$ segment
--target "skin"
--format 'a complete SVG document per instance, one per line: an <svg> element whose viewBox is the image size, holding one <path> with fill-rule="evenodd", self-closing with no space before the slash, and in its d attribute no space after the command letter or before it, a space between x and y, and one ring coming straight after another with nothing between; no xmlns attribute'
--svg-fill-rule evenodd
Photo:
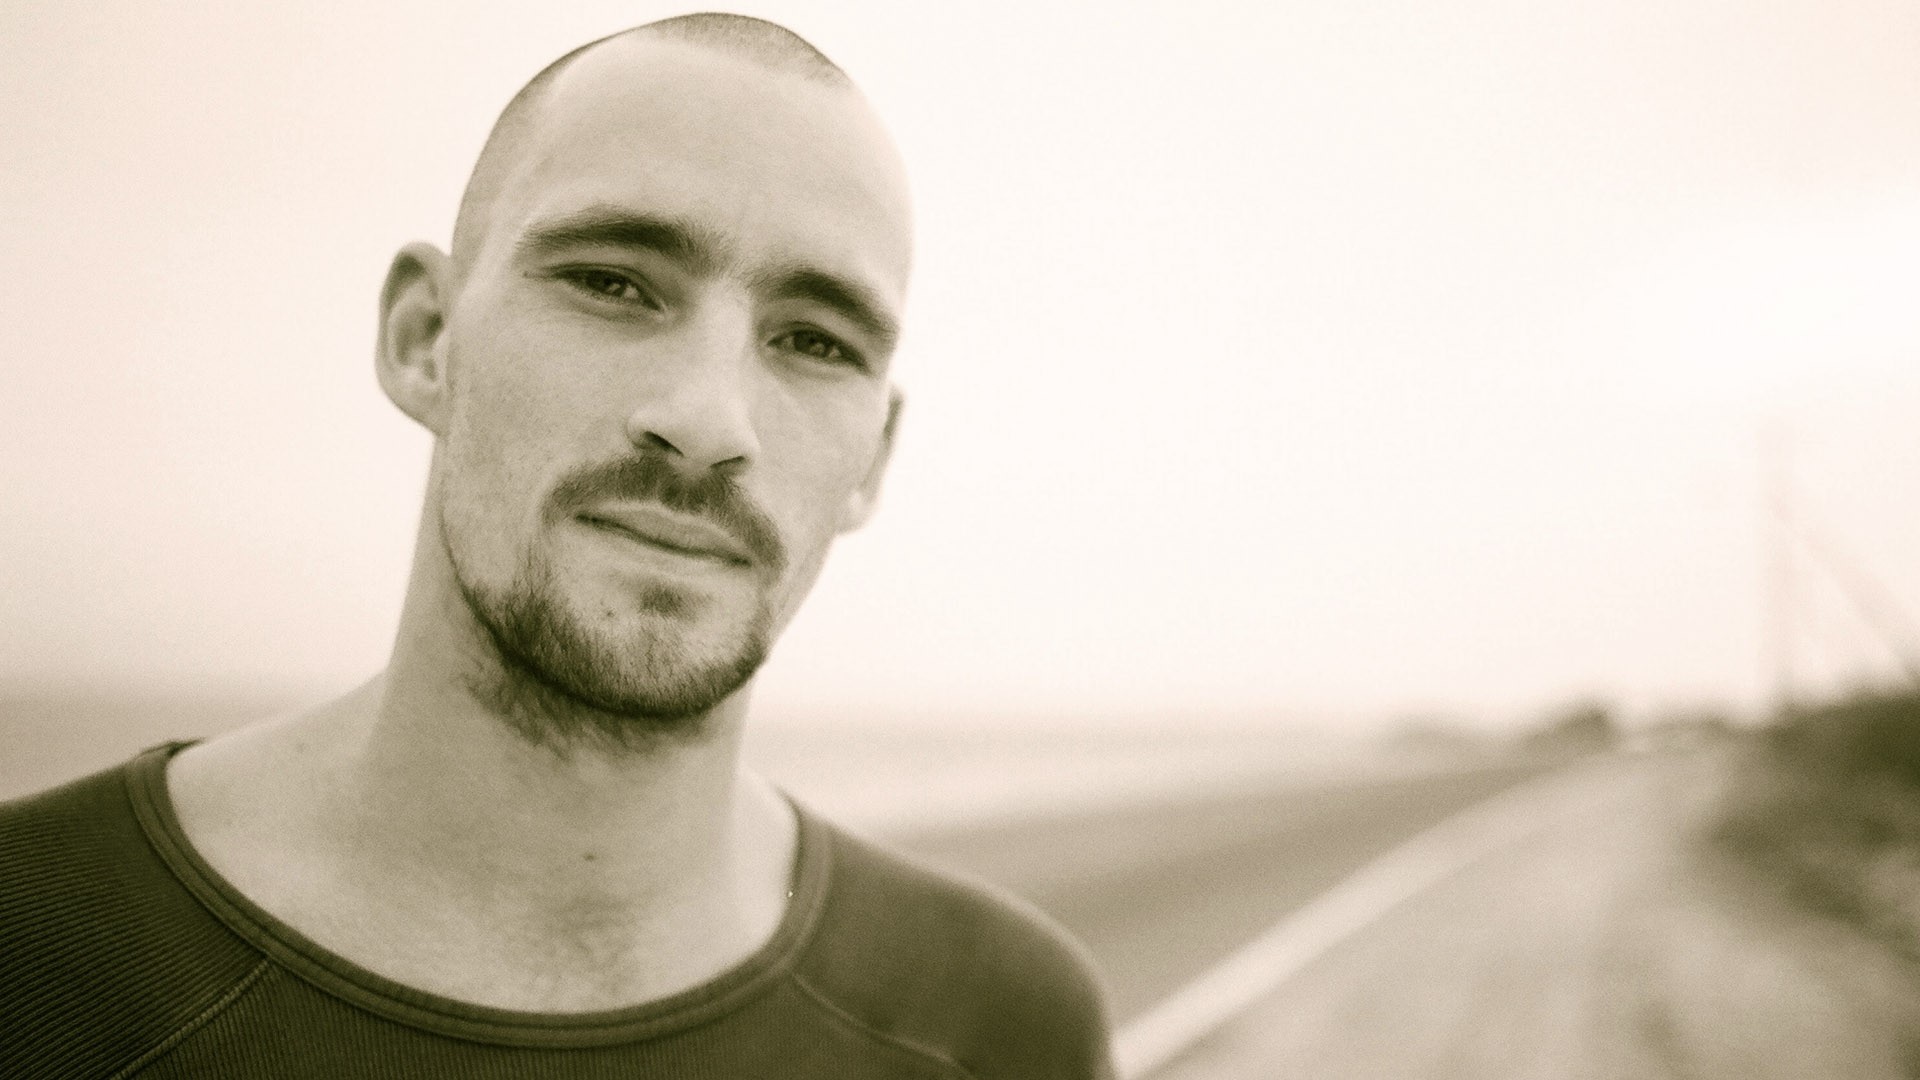
<svg viewBox="0 0 1920 1080"><path fill-rule="evenodd" d="M620 38L585 54L556 80L486 217L482 243L459 262L423 243L397 255L383 294L377 372L391 400L435 435L435 451L406 603L388 670L342 699L190 748L172 761L168 784L188 838L220 874L256 903L328 949L395 981L459 1000L526 1011L589 1012L652 1000L709 980L765 944L784 912L796 827L787 803L737 762L750 681L690 715L651 718L653 736L622 739L526 729L541 714L493 693L514 678L466 595L509 589L530 563L543 567L543 595L596 643L653 659L620 678L661 679L727 661L757 632L775 636L795 614L835 536L864 522L878 493L900 400L887 378L892 342L839 306L791 290L796 265L853 285L884 320L897 320L907 285L911 227L896 153L857 93L679 42ZM780 557L715 558L548 510L567 477L645 454L664 460L689 484L720 473L777 537ZM704 240L703 260L601 241L528 247L527 238L585 214L675 221ZM560 693L542 699L550 711L584 707Z"/></svg>

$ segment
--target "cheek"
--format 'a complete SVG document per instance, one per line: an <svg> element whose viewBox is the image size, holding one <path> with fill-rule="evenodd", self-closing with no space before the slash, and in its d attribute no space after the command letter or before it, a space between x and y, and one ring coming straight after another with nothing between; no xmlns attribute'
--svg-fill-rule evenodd
<svg viewBox="0 0 1920 1080"><path fill-rule="evenodd" d="M763 470L768 479L770 507L805 533L809 543L821 543L836 533L849 497L866 481L879 450L884 409L820 409L803 418L790 415L781 423L762 430Z"/></svg>
<svg viewBox="0 0 1920 1080"><path fill-rule="evenodd" d="M452 381L447 429L436 454L441 511L457 542L478 558L483 549L507 558L537 524L542 476L555 449L548 444L559 427L552 405L533 387L513 377L519 365L500 362L501 357L450 348Z"/></svg>
<svg viewBox="0 0 1920 1080"><path fill-rule="evenodd" d="M454 386L444 449L456 488L465 494L476 496L495 493L513 481L514 463L524 455L513 451L525 446L522 428L529 418L528 409L517 407L513 388L493 380L485 369L469 366L462 368L463 379Z"/></svg>
<svg viewBox="0 0 1920 1080"><path fill-rule="evenodd" d="M579 408L595 397L594 373L575 361L594 350L568 336L568 326L548 313L529 306L522 292L511 289L480 291L477 285L472 295L464 296L448 327L448 370L452 394L464 400L469 411L494 422Z"/></svg>
<svg viewBox="0 0 1920 1080"><path fill-rule="evenodd" d="M451 330L448 355L451 404L448 441L455 444L463 460L487 465L486 472L521 481L540 473L542 464L585 436L598 419L593 407L606 398L587 371L557 368L556 358L573 354L549 340L552 335L502 307L494 317L464 321Z"/></svg>

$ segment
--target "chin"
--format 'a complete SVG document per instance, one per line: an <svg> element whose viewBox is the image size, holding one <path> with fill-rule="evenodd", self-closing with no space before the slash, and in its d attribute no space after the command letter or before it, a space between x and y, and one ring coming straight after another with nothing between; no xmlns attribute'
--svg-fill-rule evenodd
<svg viewBox="0 0 1920 1080"><path fill-rule="evenodd" d="M742 619L729 626L712 626L716 613L674 589L664 588L643 593L639 611L620 620L620 628L586 620L556 601L550 590L515 591L503 598L476 597L474 612L488 632L499 661L494 679L483 678L487 699L515 730L541 745L570 746L585 741L623 750L648 750L667 740L698 738L706 733L706 716L746 685L764 661L769 647L765 616Z"/></svg>
<svg viewBox="0 0 1920 1080"><path fill-rule="evenodd" d="M747 684L767 657L774 625L767 590L709 589L705 584L649 573L611 582L596 573L585 580L557 572L552 560L531 556L505 585L482 584L456 569L454 576L466 606L493 648L477 661L468 681L478 697L528 740L562 750L585 741L615 749L644 749L705 734L707 715Z"/></svg>

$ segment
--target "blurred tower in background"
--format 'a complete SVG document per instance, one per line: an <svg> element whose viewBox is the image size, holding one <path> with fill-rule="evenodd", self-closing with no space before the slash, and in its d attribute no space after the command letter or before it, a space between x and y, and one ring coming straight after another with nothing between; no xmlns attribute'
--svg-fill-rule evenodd
<svg viewBox="0 0 1920 1080"><path fill-rule="evenodd" d="M1762 688L1772 687L1772 714L1777 720L1791 717L1798 705L1800 682L1796 650L1800 638L1819 629L1805 615L1801 564L1816 567L1833 583L1855 622L1889 653L1907 683L1920 689L1920 627L1890 590L1816 526L1809 509L1798 496L1793 478L1792 429L1783 419L1764 427L1761 434L1762 525L1765 598Z"/></svg>
<svg viewBox="0 0 1920 1080"><path fill-rule="evenodd" d="M1762 700L1766 699L1765 688L1771 687L1772 714L1775 719L1789 718L1794 707L1795 567L1793 547L1794 519L1791 470L1791 431L1785 421L1778 421L1762 427L1760 449L1765 602L1763 608L1766 631L1763 635Z"/></svg>

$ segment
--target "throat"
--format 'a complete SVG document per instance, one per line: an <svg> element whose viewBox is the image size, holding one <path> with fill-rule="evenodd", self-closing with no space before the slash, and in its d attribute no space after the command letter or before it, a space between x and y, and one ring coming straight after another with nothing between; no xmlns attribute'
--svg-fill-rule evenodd
<svg viewBox="0 0 1920 1080"><path fill-rule="evenodd" d="M630 904L586 902L571 909L543 911L530 920L506 920L443 939L431 954L417 956L412 977L400 980L452 999L520 1011L541 1012L590 1012L617 1009L659 1000L702 985L747 960L767 943L772 934L718 909L635 910Z"/></svg>
<svg viewBox="0 0 1920 1080"><path fill-rule="evenodd" d="M320 945L392 981L451 1000L526 1012L592 1012L623 1008L665 998L708 982L751 958L774 937L785 913L786 888L769 898L762 882L743 876L729 859L660 874L635 872L626 859L604 851L575 852L553 865L468 869L455 876L378 873L319 892L282 898L287 919Z"/></svg>

